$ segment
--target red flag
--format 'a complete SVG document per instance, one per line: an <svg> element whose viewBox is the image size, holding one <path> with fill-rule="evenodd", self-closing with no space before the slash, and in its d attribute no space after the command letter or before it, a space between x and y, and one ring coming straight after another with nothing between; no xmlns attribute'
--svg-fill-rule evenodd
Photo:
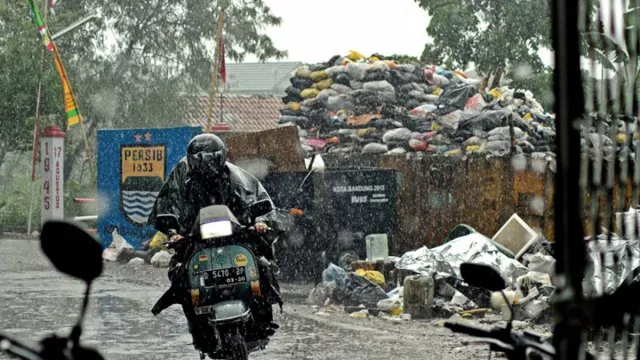
<svg viewBox="0 0 640 360"><path fill-rule="evenodd" d="M224 37L221 41L221 51L220 55L221 57L220 62L221 60L220 67L220 76L224 84L225 83L226 85L226 71L225 56L224 41Z"/></svg>

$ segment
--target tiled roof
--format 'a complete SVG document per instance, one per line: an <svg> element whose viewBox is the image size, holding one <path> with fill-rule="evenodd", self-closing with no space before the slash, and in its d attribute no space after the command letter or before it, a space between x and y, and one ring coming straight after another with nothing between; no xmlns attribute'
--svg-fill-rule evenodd
<svg viewBox="0 0 640 360"><path fill-rule="evenodd" d="M212 124L221 122L220 114L222 113L224 122L230 126L232 132L238 132L243 133L267 130L275 128L278 122L280 114L279 110L283 107L281 98L274 96L255 95L251 96L245 95L231 95L227 94L222 97L218 97L215 102L213 108ZM205 128L207 124L207 116L209 96L189 95L185 95L184 98L186 102L185 119L189 125L201 126Z"/></svg>
<svg viewBox="0 0 640 360"><path fill-rule="evenodd" d="M227 75L227 82L225 86L225 92L235 94L261 94L280 95L284 96L284 89L289 85L289 80L293 72L303 64L300 62L267 62L263 63L226 63Z"/></svg>

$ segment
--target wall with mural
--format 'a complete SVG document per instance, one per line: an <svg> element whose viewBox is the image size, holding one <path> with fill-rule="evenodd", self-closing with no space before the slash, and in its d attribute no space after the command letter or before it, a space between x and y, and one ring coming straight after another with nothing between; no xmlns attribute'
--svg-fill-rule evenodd
<svg viewBox="0 0 640 360"><path fill-rule="evenodd" d="M143 242L149 239L156 233L152 226L147 225L147 220L161 186L175 164L185 155L188 143L192 137L202 132L201 127L180 127L176 128L105 130L98 130L98 179L97 186L100 208L98 219L98 235L104 247L111 243L114 229L136 248L140 248Z"/></svg>

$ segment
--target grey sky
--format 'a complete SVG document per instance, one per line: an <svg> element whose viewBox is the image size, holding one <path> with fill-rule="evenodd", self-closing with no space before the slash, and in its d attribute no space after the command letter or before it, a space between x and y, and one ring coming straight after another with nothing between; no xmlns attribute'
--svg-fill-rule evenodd
<svg viewBox="0 0 640 360"><path fill-rule="evenodd" d="M426 31L429 20L426 12L413 0L290 0L264 0L274 14L283 18L283 25L278 28L268 28L267 33L273 40L276 46L289 51L288 61L318 62L327 60L332 56L338 54L345 55L350 50L356 50L366 55L377 52L384 55L401 54L420 56L428 37ZM257 59L253 56L245 58L245 62L253 62Z"/></svg>

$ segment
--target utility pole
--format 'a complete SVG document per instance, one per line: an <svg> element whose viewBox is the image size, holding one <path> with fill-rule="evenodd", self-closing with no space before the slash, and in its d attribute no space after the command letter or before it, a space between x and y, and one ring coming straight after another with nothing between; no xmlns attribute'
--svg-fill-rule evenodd
<svg viewBox="0 0 640 360"><path fill-rule="evenodd" d="M32 225L32 219L34 195L36 168L35 163L36 165L37 160L40 126L40 120L41 116L40 112L41 102L41 98L42 82L44 69L46 48L42 46L41 53L41 58L36 105L36 120L34 128L33 142L32 173L31 180L29 213L28 216L27 233L31 235ZM47 0L43 0L44 9L43 18L44 23L46 24L48 11Z"/></svg>
<svg viewBox="0 0 640 360"><path fill-rule="evenodd" d="M224 56L224 54L220 54L221 52L221 48L222 36L225 19L225 6L221 7L216 35L216 42L214 63L212 76L210 93L208 106L207 119L207 128L204 130L207 132L211 132L212 128L212 118L213 106L216 93L216 88L218 75L219 71L220 61L220 56Z"/></svg>

